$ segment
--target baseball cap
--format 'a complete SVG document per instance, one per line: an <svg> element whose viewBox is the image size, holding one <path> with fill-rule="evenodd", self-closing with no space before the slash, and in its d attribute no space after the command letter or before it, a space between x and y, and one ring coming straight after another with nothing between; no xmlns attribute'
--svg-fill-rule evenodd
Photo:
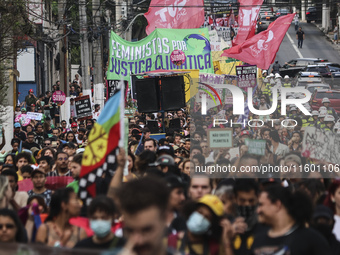
<svg viewBox="0 0 340 255"><path fill-rule="evenodd" d="M78 126L76 122L75 122L71 124L71 127L77 127Z"/></svg>
<svg viewBox="0 0 340 255"><path fill-rule="evenodd" d="M172 191L172 189L182 187L184 188L185 186L184 182L182 180L179 176L173 175L169 175L165 177L166 183L167 181L167 185Z"/></svg>
<svg viewBox="0 0 340 255"><path fill-rule="evenodd" d="M30 89L29 91L30 93L35 91L32 90L34 89Z"/></svg>
<svg viewBox="0 0 340 255"><path fill-rule="evenodd" d="M223 208L223 204L219 198L215 195L214 195L206 194L208 195L204 195L198 202L200 204L206 205L207 206L218 216L222 216L224 211Z"/></svg>
<svg viewBox="0 0 340 255"><path fill-rule="evenodd" d="M173 157L174 155L174 150L172 146L168 145L163 145L164 146L160 146L158 149L158 154L161 153L165 153Z"/></svg>
<svg viewBox="0 0 340 255"><path fill-rule="evenodd" d="M35 107L35 104L31 104L31 107Z"/></svg>
<svg viewBox="0 0 340 255"><path fill-rule="evenodd" d="M175 162L173 158L174 157L172 157L168 155L163 155L161 156L157 159L155 163L157 164L155 165L171 166L175 166Z"/></svg>
<svg viewBox="0 0 340 255"><path fill-rule="evenodd" d="M46 175L46 173L38 168L34 169L31 173L31 177L33 177L36 173L40 173Z"/></svg>
<svg viewBox="0 0 340 255"><path fill-rule="evenodd" d="M240 136L246 135L250 136L250 132L247 130L243 130L240 134Z"/></svg>
<svg viewBox="0 0 340 255"><path fill-rule="evenodd" d="M16 122L15 124L14 122L14 128L20 128L21 127L20 123Z"/></svg>
<svg viewBox="0 0 340 255"><path fill-rule="evenodd" d="M324 205L317 205L314 210L314 212L312 218L315 219L320 218L318 217L323 217L329 219L333 219L333 213L331 209Z"/></svg>
<svg viewBox="0 0 340 255"><path fill-rule="evenodd" d="M26 112L27 111L26 108L21 108L21 111L25 111Z"/></svg>

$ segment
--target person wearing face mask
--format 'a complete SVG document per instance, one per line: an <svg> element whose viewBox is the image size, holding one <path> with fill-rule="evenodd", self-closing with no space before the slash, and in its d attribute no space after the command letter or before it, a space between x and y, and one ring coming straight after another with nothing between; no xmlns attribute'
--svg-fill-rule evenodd
<svg viewBox="0 0 340 255"><path fill-rule="evenodd" d="M105 196L96 196L91 202L88 208L89 225L94 234L90 237L80 241L76 244L74 248L86 248L90 249L103 250L119 248L123 247L124 243L122 239L116 236L112 231L112 227L114 220L114 216L116 212L115 206L112 200Z"/></svg>
<svg viewBox="0 0 340 255"><path fill-rule="evenodd" d="M258 201L258 197L259 189L258 184L255 180L251 179L237 179L234 186L234 192L236 200L237 212L237 216L234 220L233 224L234 236L233 249L235 255L240 254L244 255L251 254L251 250L250 250L254 237L255 233L262 231L264 227L258 223L257 219L256 208Z"/></svg>
<svg viewBox="0 0 340 255"><path fill-rule="evenodd" d="M181 254L200 255L216 255L222 253L227 255L232 253L231 242L225 238L225 233L227 233L227 228L222 224L221 219L224 213L224 206L220 199L214 195L206 194L195 203L195 210L191 213L186 222L187 228L183 238L179 242L177 246L179 251Z"/></svg>
<svg viewBox="0 0 340 255"><path fill-rule="evenodd" d="M122 238L117 237L112 230L113 226L114 218L115 213L116 215L116 208L112 200L105 196L96 196L91 202L89 206L87 211L89 220L89 225L94 234L90 237L82 240L77 243L73 248L86 248L90 249L103 250L119 248L123 247L124 243Z"/></svg>
<svg viewBox="0 0 340 255"><path fill-rule="evenodd" d="M311 227L317 231L325 237L329 244L334 255L335 254L340 254L340 243L332 232L332 230L334 226L334 217L333 213L331 209L324 205L317 205L314 211L312 218Z"/></svg>

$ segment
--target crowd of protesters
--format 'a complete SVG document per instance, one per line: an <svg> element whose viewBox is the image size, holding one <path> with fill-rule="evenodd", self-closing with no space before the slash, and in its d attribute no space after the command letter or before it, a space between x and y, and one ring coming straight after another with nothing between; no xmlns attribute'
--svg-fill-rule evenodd
<svg viewBox="0 0 340 255"><path fill-rule="evenodd" d="M25 126L15 122L11 151L3 152L0 170L0 243L38 243L51 247L74 249L82 248L117 252L124 255L141 254L188 254L192 255L221 254L340 254L340 181L312 173L297 175L282 175L275 178L268 176L220 176L214 179L209 170L197 173L196 169L208 169L216 164L235 167L267 165L278 166L304 165L308 164L323 165L327 163L303 157L301 144L305 127L313 126L337 133L334 126L338 116L327 100L323 100L324 108L306 117L296 108L287 106L288 116L281 115L280 106L269 118L278 120L254 127L245 127L241 124L221 124L214 128L233 128L233 146L238 149L238 154L232 154L228 148L215 150L209 149L208 130L212 128L214 115L217 111L201 117L199 104L194 105L190 112L186 109L162 113L146 114L136 112L133 117L129 117L129 129L128 152L121 148L116 158L117 165L110 183L102 182L90 204L85 206L78 196L80 175L83 153L86 148L89 134L100 112L97 105L94 110L93 119L78 121L74 115L69 121L57 121L58 115L51 103L49 91L45 97L28 96L26 107L31 109L16 108L17 113L38 109L46 116L42 121L33 121ZM253 95L255 106L261 110L270 109L272 90L268 90L273 78L264 78L264 86ZM244 139L260 139L266 142L265 156L250 155ZM49 178L63 177L72 178L69 183L57 188L46 184ZM232 106L225 109L224 119L237 121L241 116L234 116ZM294 119L298 124L290 129L280 124L285 118ZM20 190L21 183L32 182L32 189L25 191ZM153 133L161 133L165 130L164 137L158 140L154 138ZM260 118L250 112L248 118L256 120ZM82 87L72 86L71 93L75 93ZM174 120L178 120L176 125L168 125ZM3 139L1 149L7 143Z"/></svg>

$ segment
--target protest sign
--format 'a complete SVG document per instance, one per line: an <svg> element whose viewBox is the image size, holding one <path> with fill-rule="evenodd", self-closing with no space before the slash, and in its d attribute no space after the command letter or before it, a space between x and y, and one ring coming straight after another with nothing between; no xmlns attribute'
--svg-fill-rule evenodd
<svg viewBox="0 0 340 255"><path fill-rule="evenodd" d="M236 157L239 157L240 155L239 151L239 147L232 147L234 148L230 148L229 151L230 156L230 160Z"/></svg>
<svg viewBox="0 0 340 255"><path fill-rule="evenodd" d="M43 113L42 115L42 113L28 112L27 111L26 118L33 120L35 120L40 121L42 118Z"/></svg>
<svg viewBox="0 0 340 255"><path fill-rule="evenodd" d="M245 89L247 89L249 87L255 88L256 84L257 67L254 65L249 65L245 66L236 66L236 71L238 78L238 87Z"/></svg>
<svg viewBox="0 0 340 255"><path fill-rule="evenodd" d="M327 131L313 127L306 127L302 144L303 149L302 150L302 154L305 156L313 159L322 160L329 163L333 163L338 164L340 161L340 135L334 133L330 131Z"/></svg>
<svg viewBox="0 0 340 255"><path fill-rule="evenodd" d="M135 42L130 42L123 39L113 32L111 32L110 44L109 65L107 76L107 80L120 80L121 78L127 81L130 81L130 73L136 74L163 69L167 70L180 69L198 69L203 72L208 73L214 73L211 52L208 29L206 28L200 28L198 29L156 29L148 36L142 40ZM180 67L172 63L170 56L173 50L182 50L186 56L186 60Z"/></svg>
<svg viewBox="0 0 340 255"><path fill-rule="evenodd" d="M87 96L77 97L75 99L76 112L78 120L91 119L92 117L92 109L89 95L85 95Z"/></svg>
<svg viewBox="0 0 340 255"><path fill-rule="evenodd" d="M208 144L209 148L214 149L225 148L229 148L233 147L233 129L231 128L225 128L223 129L209 129L208 132Z"/></svg>
<svg viewBox="0 0 340 255"><path fill-rule="evenodd" d="M248 152L249 154L260 155L262 156L265 155L266 143L266 142L267 141L263 140L245 139L245 143L248 147Z"/></svg>
<svg viewBox="0 0 340 255"><path fill-rule="evenodd" d="M60 106L64 104L66 100L66 96L64 92L59 90L57 91L56 91L52 94L52 98L53 102L57 103L59 107Z"/></svg>
<svg viewBox="0 0 340 255"><path fill-rule="evenodd" d="M120 86L119 84L120 80L108 80L107 83L106 100L106 101L116 93L120 90ZM125 87L125 91L127 91L128 83L127 81L124 81Z"/></svg>

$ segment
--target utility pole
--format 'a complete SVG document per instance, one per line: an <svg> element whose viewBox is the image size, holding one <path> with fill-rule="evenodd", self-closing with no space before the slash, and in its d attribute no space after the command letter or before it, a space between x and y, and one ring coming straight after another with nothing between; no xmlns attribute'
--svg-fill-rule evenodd
<svg viewBox="0 0 340 255"><path fill-rule="evenodd" d="M79 0L79 11L80 33L81 55L82 80L83 95L90 95L91 98L90 72L89 67L90 69L89 62L89 53L90 53L89 49L88 36L87 26L86 5L86 1L84 0Z"/></svg>
<svg viewBox="0 0 340 255"><path fill-rule="evenodd" d="M100 104L101 109L103 109L104 105L104 93L103 74L103 70L102 47L102 38L100 28L101 19L100 14L101 16L100 0L92 0L93 9L93 23L95 26L94 33L96 33L97 34L96 39L92 42L93 56L93 60L94 72L93 77L94 99L94 103L96 104Z"/></svg>
<svg viewBox="0 0 340 255"><path fill-rule="evenodd" d="M65 38L59 41L59 51L60 57L59 72L60 78L59 76L60 85L60 89L66 93L64 94L68 94L68 87L67 78L68 74L67 69L67 49L68 51L67 42L66 36ZM60 23L64 23L65 19L65 14L66 2L62 2L58 3L58 14ZM65 35L66 31L65 26L65 24L60 24L59 27L59 34L61 35ZM55 82L57 81L52 81Z"/></svg>
<svg viewBox="0 0 340 255"><path fill-rule="evenodd" d="M306 21L306 11L305 4L305 0L301 0L301 21Z"/></svg>

